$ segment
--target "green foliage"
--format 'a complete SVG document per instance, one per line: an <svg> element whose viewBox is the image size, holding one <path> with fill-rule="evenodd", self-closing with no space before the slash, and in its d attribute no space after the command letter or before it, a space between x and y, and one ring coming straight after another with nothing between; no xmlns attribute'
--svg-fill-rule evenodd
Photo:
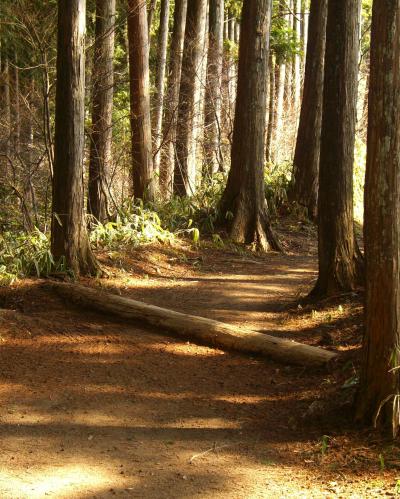
<svg viewBox="0 0 400 499"><path fill-rule="evenodd" d="M50 250L50 242L48 236L37 229L29 234L23 232L15 234L16 233L6 232L0 234L0 285L4 285L9 284L20 278L34 275L38 277L43 276L47 276L54 270L65 271L65 266L62 261L57 265L54 260Z"/></svg>
<svg viewBox="0 0 400 499"><path fill-rule="evenodd" d="M293 165L289 162L284 162L280 164L268 164L265 170L265 193L269 209L272 214L276 216L280 207L288 202L287 193L291 179Z"/></svg>
<svg viewBox="0 0 400 499"><path fill-rule="evenodd" d="M358 137L356 137L355 150L355 157L353 178L354 190L354 217L356 222L363 223L364 201L364 190L365 176L366 154L366 144Z"/></svg>
<svg viewBox="0 0 400 499"><path fill-rule="evenodd" d="M293 29L289 27L284 19L280 19L279 22L273 23L271 29L270 47L276 58L276 62L279 64L283 63L291 59L294 55L302 53L302 47L301 43L297 38L297 36Z"/></svg>
<svg viewBox="0 0 400 499"><path fill-rule="evenodd" d="M193 196L189 198L174 197L166 203L158 203L152 207L157 211L166 227L172 232L180 234L192 231L195 227L202 233L212 234L215 230L215 223L218 215L217 211L219 202L226 184L226 179L225 174L217 173L212 178L205 180Z"/></svg>
<svg viewBox="0 0 400 499"><path fill-rule="evenodd" d="M162 227L160 218L157 213L144 207L141 203L135 205L131 202L127 202L121 210L120 209L115 221L104 223L96 222L90 234L90 240L93 246L97 248L116 249L129 246L136 246L154 242L171 242L175 236L172 233Z"/></svg>
<svg viewBox="0 0 400 499"><path fill-rule="evenodd" d="M329 445L330 437L326 435L323 435L321 439L321 454L323 457L326 453L329 447Z"/></svg>

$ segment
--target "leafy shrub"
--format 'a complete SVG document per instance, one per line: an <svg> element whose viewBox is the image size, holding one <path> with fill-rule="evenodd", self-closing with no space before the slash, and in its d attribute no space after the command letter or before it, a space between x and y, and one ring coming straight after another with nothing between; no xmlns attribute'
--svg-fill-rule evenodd
<svg viewBox="0 0 400 499"><path fill-rule="evenodd" d="M34 275L38 276L46 276L55 270L64 270L65 266L63 260L56 265L50 250L50 242L48 236L36 228L33 232L28 234L23 232L17 233L5 232L0 235L0 285L10 284L18 278Z"/></svg>
<svg viewBox="0 0 400 499"><path fill-rule="evenodd" d="M279 208L288 203L287 193L291 178L293 165L289 162L285 162L278 164L268 164L265 170L265 193L268 205L271 213L276 216L278 214Z"/></svg>
<svg viewBox="0 0 400 499"><path fill-rule="evenodd" d="M156 203L153 207L160 217L166 227L171 231L178 234L190 233L195 237L195 231L203 233L212 234L215 230L215 223L218 215L217 211L219 202L226 184L226 176L222 173L217 173L205 181L198 189L193 196L186 198L174 197L166 203Z"/></svg>
<svg viewBox="0 0 400 499"><path fill-rule="evenodd" d="M160 218L156 212L146 208L140 203L135 205L130 201L125 203L124 207L120 210L115 221L108 222L104 224L98 222L94 222L90 235L90 240L93 246L97 248L118 249L125 246L136 246L157 241L164 242L172 242L174 235L170 231L162 227Z"/></svg>

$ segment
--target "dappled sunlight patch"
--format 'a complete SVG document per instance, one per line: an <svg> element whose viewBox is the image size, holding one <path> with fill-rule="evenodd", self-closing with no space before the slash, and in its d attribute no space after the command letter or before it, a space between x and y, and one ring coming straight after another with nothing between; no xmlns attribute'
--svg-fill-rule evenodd
<svg viewBox="0 0 400 499"><path fill-rule="evenodd" d="M51 496L61 498L65 498L78 497L86 491L92 495L104 490L104 488L112 486L115 477L106 469L99 466L89 466L85 463L65 466L61 464L40 469L30 469L24 467L17 475L15 468L9 469L3 467L0 471L0 488L2 492L2 497L9 497L21 499L40 499L46 496Z"/></svg>
<svg viewBox="0 0 400 499"><path fill-rule="evenodd" d="M213 348L204 346L196 345L198 344L192 342L178 343L176 342L168 344L163 344L162 347L165 352L171 354L178 356L186 356L191 357L196 356L215 357L219 357L225 355L224 351ZM157 348L157 344L153 346Z"/></svg>
<svg viewBox="0 0 400 499"><path fill-rule="evenodd" d="M241 425L240 421L229 421L225 419L216 417L209 417L203 418L198 416L194 416L190 418L177 418L176 420L169 423L164 423L159 425L160 428L177 429L177 430L194 429L216 430L233 429L240 429Z"/></svg>
<svg viewBox="0 0 400 499"><path fill-rule="evenodd" d="M91 426L118 427L124 423L124 419L116 415L109 415L99 410L76 410L70 411L66 408L60 409L55 406L54 410L51 406L48 410L44 409L28 407L20 407L18 412L6 414L1 420L2 424L15 425L26 425L31 426L47 424L54 425L62 424L73 425L79 425L88 426L88 432Z"/></svg>
<svg viewBox="0 0 400 499"><path fill-rule="evenodd" d="M87 344L69 345L65 347L69 353L83 355L100 355L104 356L115 355L124 355L130 354L134 352L134 350L129 348L126 344L121 344L108 342L96 343L91 342Z"/></svg>

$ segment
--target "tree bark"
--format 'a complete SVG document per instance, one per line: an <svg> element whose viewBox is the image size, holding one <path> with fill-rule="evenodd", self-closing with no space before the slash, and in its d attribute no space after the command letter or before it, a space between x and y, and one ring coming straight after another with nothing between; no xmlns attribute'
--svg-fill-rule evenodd
<svg viewBox="0 0 400 499"><path fill-rule="evenodd" d="M379 425L397 435L400 423L400 373L399 369L400 317L400 186L400 85L399 72L400 50L400 0L395 0L374 2L372 18L371 49L371 62L365 198L365 222L364 227L366 270L365 332L360 386L356 407L356 419L372 426Z"/></svg>
<svg viewBox="0 0 400 499"><path fill-rule="evenodd" d="M155 184L152 155L152 144L150 110L149 56L148 28L147 19L147 5L143 0L128 0L129 11L128 20L130 83L131 118L132 150L132 161L133 191L136 198L148 201L155 200Z"/></svg>
<svg viewBox="0 0 400 499"><path fill-rule="evenodd" d="M160 186L161 196L165 199L171 195L173 190L173 179L175 155L176 126L177 120L177 111L179 99L179 90L181 77L182 59L186 21L187 5L187 0L175 0L174 18L174 22L171 40L167 89L165 99L165 109L163 121L163 139L165 143L165 147L160 168Z"/></svg>
<svg viewBox="0 0 400 499"><path fill-rule="evenodd" d="M268 112L268 123L266 135L266 160L269 164L273 162L273 132L275 125L275 105L274 107L275 99L275 81L274 58L270 52L269 59L269 89Z"/></svg>
<svg viewBox="0 0 400 499"><path fill-rule="evenodd" d="M210 0L209 17L209 44L208 49L207 72L205 103L205 167L205 171L206 175L210 176L219 170L222 163L220 144L221 106L222 71L223 67L223 39L224 17L224 0Z"/></svg>
<svg viewBox="0 0 400 499"><path fill-rule="evenodd" d="M13 115L14 120L13 131L13 141L14 151L17 157L20 153L21 127L20 97L20 74L18 66L18 60L16 51L14 51L14 59L13 92L14 96Z"/></svg>
<svg viewBox="0 0 400 499"><path fill-rule="evenodd" d="M326 33L327 10L328 0L311 0L307 52L302 104L294 158L292 185L289 194L289 199L308 209L308 216L312 219L316 220L317 210L318 175L319 168L322 110L323 82L324 78L324 60Z"/></svg>
<svg viewBox="0 0 400 499"><path fill-rule="evenodd" d="M5 134L5 146L4 151L7 157L10 157L11 149L11 103L10 80L10 72L9 61L7 56L4 57L3 77L4 85L3 89L4 107ZM6 162L6 171L8 168L8 159Z"/></svg>
<svg viewBox="0 0 400 499"><path fill-rule="evenodd" d="M157 3L157 0L150 0L150 3L148 11L148 28L149 36L150 38L152 24L156 7Z"/></svg>
<svg viewBox="0 0 400 499"><path fill-rule="evenodd" d="M231 158L231 167L226 188L219 206L221 221L227 228L232 239L238 243L254 244L264 250L273 249L280 250L281 247L271 228L264 190L264 146L268 77L269 40L271 13L271 0L244 0L242 14L241 36L239 54L238 86Z"/></svg>
<svg viewBox="0 0 400 499"><path fill-rule="evenodd" d="M295 54L294 56L292 69L293 73L292 81L293 89L293 99L294 109L297 116L297 110L300 104L301 86L301 60L299 54ZM301 0L294 0L293 3L293 30L296 37L296 42L299 43L301 35Z"/></svg>
<svg viewBox="0 0 400 499"><path fill-rule="evenodd" d="M154 132L154 169L157 174L159 171L161 154L161 150L160 150L163 139L162 134L162 124L165 88L164 84L165 78L167 58L168 39L169 27L169 0L161 0L160 21L160 25L158 34L157 63L156 81L155 83L156 89L154 115L154 124L153 128Z"/></svg>
<svg viewBox="0 0 400 499"><path fill-rule="evenodd" d="M83 172L84 131L85 48L85 28L86 0L59 0L58 5L57 69L55 128L55 157L54 168L51 249L56 263L65 258L65 263L76 275L97 273L98 267L90 248L84 216Z"/></svg>
<svg viewBox="0 0 400 499"><path fill-rule="evenodd" d="M192 194L194 190L194 180L196 169L196 146L195 142L196 134L196 114L201 82L200 78L201 72L204 30L204 26L207 9L207 0L188 0L186 25L179 96L178 114L176 134L176 154L174 174L174 194L184 197Z"/></svg>
<svg viewBox="0 0 400 499"><path fill-rule="evenodd" d="M358 50L359 46L358 29L360 2L352 0L328 0L327 32L324 79L323 112L321 138L321 153L319 175L318 214L318 238L319 272L318 280L311 295L317 296L334 294L355 289L361 280L361 261L354 234L353 201L353 173L358 75Z"/></svg>
<svg viewBox="0 0 400 499"><path fill-rule="evenodd" d="M115 0L96 0L96 22L94 56L93 64L92 121L88 193L88 211L98 220L103 222L107 219L108 203L109 179L112 157L112 121L114 76L113 61L114 56Z"/></svg>
<svg viewBox="0 0 400 499"><path fill-rule="evenodd" d="M110 313L124 320L133 320L137 326L138 321L156 327L158 332L171 331L185 338L198 340L202 343L230 350L234 350L244 353L264 355L286 363L300 364L306 366L323 366L336 357L335 353L319 348L301 344L293 341L272 336L205 318L181 313L151 305L120 296L102 292L84 286L61 283L52 283L49 288L55 291L65 298L79 305L103 312Z"/></svg>

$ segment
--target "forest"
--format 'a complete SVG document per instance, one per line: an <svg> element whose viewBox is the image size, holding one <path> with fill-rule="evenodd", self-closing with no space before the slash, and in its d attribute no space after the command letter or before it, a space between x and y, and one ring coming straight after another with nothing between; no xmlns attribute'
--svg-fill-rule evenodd
<svg viewBox="0 0 400 499"><path fill-rule="evenodd" d="M0 0L0 498L137 498L372 498L400 496L400 114L400 0Z"/></svg>

